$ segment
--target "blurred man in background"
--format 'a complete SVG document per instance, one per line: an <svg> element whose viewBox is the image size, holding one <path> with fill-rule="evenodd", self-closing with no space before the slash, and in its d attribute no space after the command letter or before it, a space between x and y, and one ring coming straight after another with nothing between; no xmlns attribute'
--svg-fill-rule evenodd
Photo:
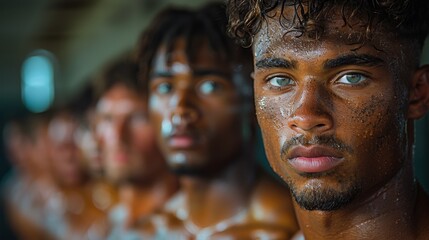
<svg viewBox="0 0 429 240"><path fill-rule="evenodd" d="M119 203L112 211L110 215L110 224L114 224L109 235L109 239L119 239L136 234L132 230L138 219L152 213L163 205L166 200L177 190L178 186L176 179L168 170L164 159L156 143L154 129L148 120L147 105L146 99L140 90L140 86L137 81L137 66L125 57L108 66L96 83L97 93L99 97L96 106L96 119L97 136L100 140L103 165L106 178L119 188Z"/></svg>
<svg viewBox="0 0 429 240"><path fill-rule="evenodd" d="M175 9L166 9L155 18L147 31L143 33L139 48L140 77L148 93L150 117L155 126L158 141L170 167L179 177L183 189L167 203L162 212L141 225L142 231L149 236L164 239L211 239L215 238L250 239L258 238L279 239L287 239L298 229L292 208L291 199L284 187L276 183L257 167L254 157L256 127L253 108L250 74L252 70L250 51L237 46L226 35L225 29L227 21L223 3L214 3L197 10Z"/></svg>

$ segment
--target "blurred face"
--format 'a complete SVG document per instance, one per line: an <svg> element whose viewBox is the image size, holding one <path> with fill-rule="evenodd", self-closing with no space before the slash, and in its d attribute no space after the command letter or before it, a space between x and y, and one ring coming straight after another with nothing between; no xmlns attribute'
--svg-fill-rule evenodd
<svg viewBox="0 0 429 240"><path fill-rule="evenodd" d="M49 144L50 142L49 149L50 157L49 157L52 174L55 180L62 185L70 186L78 184L83 180L83 168L81 164L81 160L79 158L79 154L76 144L75 146L74 136L77 125L74 118L70 115L61 113L53 118L50 122L48 128Z"/></svg>
<svg viewBox="0 0 429 240"><path fill-rule="evenodd" d="M407 88L405 79L410 79L409 75L404 76L403 71L407 64L393 59L402 59L394 37L387 34L376 33L373 40L362 45L356 43L354 36L365 33L365 29L358 28L358 23L353 30L337 15L328 20L324 35L318 40L310 39L305 35L298 37L292 32L285 35L286 31L279 23L277 18L267 20L254 41L255 67L255 100L258 120L262 130L265 147L269 161L276 173L288 183L298 204L307 210L331 210L339 208L357 197L368 197L358 194L363 193L370 194L378 188L384 185L400 171L406 158L407 144L405 133L407 116ZM284 11L291 11L290 7Z"/></svg>
<svg viewBox="0 0 429 240"><path fill-rule="evenodd" d="M207 41L203 40L195 45L195 61L189 63L185 50L185 39L179 38L174 45L174 49L171 54L167 55L164 47L161 47L155 57L150 83L150 110L151 118L156 127L159 143L171 169L179 173L207 176L223 169L242 154L244 139L242 134L243 122L243 112L248 112L245 106L241 104L236 84L232 80L233 76L232 67L227 61L221 61L217 55L210 48Z"/></svg>
<svg viewBox="0 0 429 240"><path fill-rule="evenodd" d="M29 139L29 144L24 148L28 149L28 163L30 168L30 172L37 177L45 177L50 174L49 165L49 149L50 143L48 131L48 127L49 123L45 122L42 124L33 124L34 130L34 139Z"/></svg>
<svg viewBox="0 0 429 240"><path fill-rule="evenodd" d="M84 125L86 124L81 123L75 135L75 140L81 154L83 163L85 167L90 174L94 176L98 176L102 174L103 168L100 153L99 145L96 138L93 129L89 126Z"/></svg>
<svg viewBox="0 0 429 240"><path fill-rule="evenodd" d="M21 171L28 173L29 168L27 163L26 165L26 161L28 161L27 150L28 152L28 140L21 131L16 123L10 123L5 129L4 136L5 136L4 140L6 144L8 156L8 160L10 160L12 164L16 167Z"/></svg>
<svg viewBox="0 0 429 240"><path fill-rule="evenodd" d="M162 158L155 141L155 137L153 129L147 120L147 108L145 102L132 90L122 85L116 85L104 94L97 105L97 134L100 139L101 145L101 152L104 163L104 168L106 176L112 181L117 182L146 179L151 178L157 175L165 164Z"/></svg>

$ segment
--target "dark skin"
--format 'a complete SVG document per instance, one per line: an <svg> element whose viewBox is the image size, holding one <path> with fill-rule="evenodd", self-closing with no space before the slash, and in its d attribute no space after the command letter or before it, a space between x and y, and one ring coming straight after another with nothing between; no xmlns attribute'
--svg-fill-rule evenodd
<svg viewBox="0 0 429 240"><path fill-rule="evenodd" d="M295 197L294 204L300 226L306 239L427 239L429 221L425 216L428 212L429 201L427 196L415 182L412 171L412 157L413 121L423 116L428 109L429 95L429 66L417 67L416 50L389 32L381 30L375 33L373 38L364 44L353 44L355 34L362 34L365 30L351 23L352 28L347 27L340 16L334 16L329 19L323 35L317 40L306 35L299 37L292 32L287 33L276 18L268 19L254 39L253 49L255 66L254 83L257 118L262 130L266 152L271 165L275 171L290 187ZM291 12L292 8L288 7L284 11Z"/></svg>
<svg viewBox="0 0 429 240"><path fill-rule="evenodd" d="M155 57L154 68L150 84L149 106L151 118L156 127L160 145L171 169L179 174L184 200L182 205L173 210L177 212L184 208L188 215L183 222L167 211L162 214L167 218L169 232L177 232L190 239L197 237L186 230L189 224L193 225L198 232L212 228L209 235L211 239L230 237L234 239L248 238L262 231L263 236L275 236L271 239L286 239L292 236L297 228L289 194L283 194L282 187L265 176L256 179L256 170L246 153L250 151L252 139L241 132L244 127L250 130L251 112L241 97L237 86L231 81L234 65L227 61L223 60L210 48L206 39L200 38L195 61L190 63L186 56L184 38L179 38L174 46L170 61L166 63L165 47L161 47ZM246 212L245 219L230 224L225 228L212 229L215 225L223 221L236 218L242 212Z"/></svg>
<svg viewBox="0 0 429 240"><path fill-rule="evenodd" d="M101 151L104 161L104 167L107 179L119 187L119 202L128 208L128 213L125 226L131 228L134 226L139 218L150 214L157 209L176 191L178 187L176 178L168 170L164 160L156 144L154 129L147 119L147 103L136 92L123 84L118 83L103 94L98 102L96 110L97 118L97 133L101 143Z"/></svg>

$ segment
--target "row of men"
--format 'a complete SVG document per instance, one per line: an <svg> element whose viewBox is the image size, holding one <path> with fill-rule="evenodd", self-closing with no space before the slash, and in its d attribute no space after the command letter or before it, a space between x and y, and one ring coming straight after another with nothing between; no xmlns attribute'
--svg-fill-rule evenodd
<svg viewBox="0 0 429 240"><path fill-rule="evenodd" d="M228 0L229 33L252 49L240 48L226 36L227 19L223 5L214 4L193 12L175 9L163 11L141 37L137 52L138 78L142 86L129 88L123 85L111 88L113 100L134 89L135 96L145 100L139 109L145 111L131 122L147 121L153 129L153 135L168 166L178 176L179 190L147 217L141 217L133 223L135 231L109 228L110 235L125 238L128 233L138 238L189 239L289 239L297 230L294 213L301 231L295 237L309 239L429 239L429 197L414 179L412 166L413 144L413 122L426 114L429 108L429 66L419 64L424 41L429 31L429 4L426 0L334 1L298 0L268 1ZM288 190L257 169L253 159L255 125L253 106L262 132L266 154L273 170L288 185L292 198ZM106 122L96 126L104 136L102 146L107 147L121 132L131 136L137 131L110 132L107 125L121 122L115 117L125 113L119 109L129 109L131 101L122 101L119 107L101 97L94 112L118 108L118 115L107 114ZM116 159L125 159L132 150L126 149L116 155ZM123 215L128 216L138 212L134 210ZM103 156L104 166L109 161Z"/></svg>
<svg viewBox="0 0 429 240"><path fill-rule="evenodd" d="M226 34L227 19L224 5L215 3L195 11L175 8L167 9L160 13L143 35L137 51L139 63L127 54L116 59L91 81L91 85L69 106L23 119L10 126L8 141L17 171L9 180L7 198L9 216L16 232L23 239L209 239L222 237L288 239L298 230L289 192L284 186L263 171L256 160L257 131L252 98L251 75L252 67L250 50L239 47Z"/></svg>

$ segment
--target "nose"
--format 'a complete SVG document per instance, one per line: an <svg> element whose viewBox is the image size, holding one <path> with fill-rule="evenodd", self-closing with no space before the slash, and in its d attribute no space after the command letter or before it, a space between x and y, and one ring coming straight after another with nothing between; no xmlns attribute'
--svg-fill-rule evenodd
<svg viewBox="0 0 429 240"><path fill-rule="evenodd" d="M174 126L186 125L191 124L197 121L199 117L198 107L198 103L199 99L197 99L196 93L190 88L185 88L177 91L176 95L173 99L171 104L173 109L171 113L171 121Z"/></svg>
<svg viewBox="0 0 429 240"><path fill-rule="evenodd" d="M126 143L128 139L128 122L125 120L127 119L117 119L119 120L115 121L113 128L113 135L111 140L112 144L119 144Z"/></svg>
<svg viewBox="0 0 429 240"><path fill-rule="evenodd" d="M332 129L333 125L333 120L329 110L332 108L332 100L324 86L318 86L315 84L308 84L300 93L297 103L292 108L294 109L291 114L288 120L288 126L293 130L299 133L304 134L312 133L313 134L321 134L328 131Z"/></svg>

